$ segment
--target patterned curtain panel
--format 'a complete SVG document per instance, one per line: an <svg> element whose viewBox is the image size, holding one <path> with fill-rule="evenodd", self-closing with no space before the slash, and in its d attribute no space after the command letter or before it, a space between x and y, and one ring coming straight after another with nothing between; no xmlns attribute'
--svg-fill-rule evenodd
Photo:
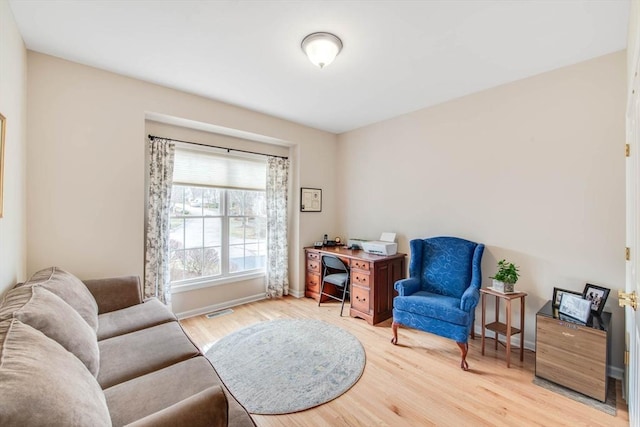
<svg viewBox="0 0 640 427"><path fill-rule="evenodd" d="M149 167L150 173L148 203L148 220L146 232L145 270L144 287L145 297L156 297L170 307L171 303L169 268L169 220L171 193L173 174L175 146L170 140L155 137L149 141L150 161Z"/></svg>
<svg viewBox="0 0 640 427"><path fill-rule="evenodd" d="M289 160L275 157L268 157L266 193L267 217L267 297L272 298L281 297L288 294L289 285L288 278L288 251L287 218L288 175L289 167Z"/></svg>

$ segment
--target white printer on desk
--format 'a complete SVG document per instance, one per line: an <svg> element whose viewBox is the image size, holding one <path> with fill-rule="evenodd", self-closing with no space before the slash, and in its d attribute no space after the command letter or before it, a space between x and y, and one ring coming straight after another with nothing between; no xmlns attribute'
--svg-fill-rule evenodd
<svg viewBox="0 0 640 427"><path fill-rule="evenodd" d="M368 241L362 242L363 250L368 253L372 254L389 256L390 255L395 255L397 252L397 243L395 243L396 233L383 232L379 240L377 241Z"/></svg>

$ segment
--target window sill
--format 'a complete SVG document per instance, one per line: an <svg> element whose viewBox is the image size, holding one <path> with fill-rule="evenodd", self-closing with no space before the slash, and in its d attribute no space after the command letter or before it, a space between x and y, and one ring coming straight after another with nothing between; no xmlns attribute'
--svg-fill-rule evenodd
<svg viewBox="0 0 640 427"><path fill-rule="evenodd" d="M262 271L257 272L226 277L218 279L208 279L200 281L178 284L171 285L171 293L174 294L212 287L248 280L262 278L266 277L266 273Z"/></svg>

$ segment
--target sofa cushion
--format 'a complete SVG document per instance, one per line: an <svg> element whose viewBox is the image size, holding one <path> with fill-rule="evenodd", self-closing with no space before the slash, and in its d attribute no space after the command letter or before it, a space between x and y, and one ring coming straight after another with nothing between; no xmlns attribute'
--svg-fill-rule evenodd
<svg viewBox="0 0 640 427"><path fill-rule="evenodd" d="M99 341L100 357L100 365L98 381L104 389L190 358L200 353L197 347L190 341L177 322L170 322L157 326Z"/></svg>
<svg viewBox="0 0 640 427"><path fill-rule="evenodd" d="M212 386L220 385L208 360L201 355L119 384L104 390L112 421L115 426L128 424L182 401ZM221 417L227 417L226 400L223 407L219 408ZM145 396L144 400L138 397Z"/></svg>
<svg viewBox="0 0 640 427"><path fill-rule="evenodd" d="M0 307L0 321L14 318L40 331L63 346L67 350L80 359L94 376L97 376L99 365L99 350L95 331L90 327L76 311L58 296L39 286L29 286L11 289L6 295Z"/></svg>
<svg viewBox="0 0 640 427"><path fill-rule="evenodd" d="M177 320L174 314L163 304L155 298L151 298L144 301L144 303L118 310L98 315L99 324L97 334L98 340L101 340L155 326L164 323Z"/></svg>
<svg viewBox="0 0 640 427"><path fill-rule="evenodd" d="M97 382L81 361L63 348L62 346L39 331L15 319L0 322L0 426L33 426L37 425L64 426L111 426L111 421L104 395Z"/></svg>
<svg viewBox="0 0 640 427"><path fill-rule="evenodd" d="M69 273L56 267L52 267L38 271L26 282L19 286L41 286L57 295L78 312L94 331L97 331L98 325L98 307L94 298L82 281Z"/></svg>
<svg viewBox="0 0 640 427"><path fill-rule="evenodd" d="M113 277L98 279L83 280L83 282L94 298L98 306L98 312L99 314L117 310L142 303L143 302L141 284L138 276L122 276L118 277Z"/></svg>
<svg viewBox="0 0 640 427"><path fill-rule="evenodd" d="M228 409L226 396L220 386L212 386L181 401L127 425L125 427L173 427L178 426L201 427L226 427L229 425L228 420Z"/></svg>

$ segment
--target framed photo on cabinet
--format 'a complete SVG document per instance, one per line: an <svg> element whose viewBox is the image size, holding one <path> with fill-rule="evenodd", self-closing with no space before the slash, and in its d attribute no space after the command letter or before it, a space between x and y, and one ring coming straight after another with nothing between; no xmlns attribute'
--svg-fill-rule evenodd
<svg viewBox="0 0 640 427"><path fill-rule="evenodd" d="M587 283L585 286L583 293L583 298L591 302L591 311L594 315L599 316L602 312L610 291L610 289L595 285Z"/></svg>
<svg viewBox="0 0 640 427"><path fill-rule="evenodd" d="M582 298L582 296L578 296L566 293L562 296L559 308L559 313L570 317L586 324L591 314L591 302Z"/></svg>
<svg viewBox="0 0 640 427"><path fill-rule="evenodd" d="M582 296L582 294L578 292L568 290L555 287L554 286L553 293L553 307L557 308L560 306L561 300L564 294L569 294L577 296Z"/></svg>

